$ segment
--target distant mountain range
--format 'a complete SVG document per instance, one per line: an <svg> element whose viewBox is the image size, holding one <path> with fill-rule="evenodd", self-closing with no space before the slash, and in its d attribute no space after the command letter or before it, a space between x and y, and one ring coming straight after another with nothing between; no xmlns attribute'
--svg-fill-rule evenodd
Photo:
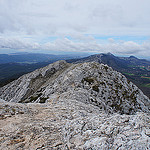
<svg viewBox="0 0 150 150"><path fill-rule="evenodd" d="M55 61L63 59L63 60L66 59L79 58L83 57L88 55L87 54L83 55L85 54L81 55L82 54L71 55L54 55L50 54L34 53L14 53L10 54L0 54L0 64L9 63L28 63L28 64L41 62L46 61Z"/></svg>

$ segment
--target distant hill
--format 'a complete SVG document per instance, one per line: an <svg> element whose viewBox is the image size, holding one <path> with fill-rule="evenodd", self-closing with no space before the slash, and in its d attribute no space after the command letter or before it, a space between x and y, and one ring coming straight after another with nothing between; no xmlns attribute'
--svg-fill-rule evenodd
<svg viewBox="0 0 150 150"><path fill-rule="evenodd" d="M40 62L42 63L28 64L22 63L24 64L18 63L12 63L0 64L0 87L3 86L8 83L16 79L22 75L35 70L36 69L43 67L49 64L51 62ZM52 60L51 64L53 62Z"/></svg>
<svg viewBox="0 0 150 150"><path fill-rule="evenodd" d="M13 53L11 54L0 54L0 64L9 63L28 63L28 64L41 62L48 61L54 61L52 62L59 60L63 59L63 60L65 59L80 58L81 56L77 54L75 55L54 55L50 54L34 53ZM86 56L88 55L84 55L82 56Z"/></svg>
<svg viewBox="0 0 150 150"><path fill-rule="evenodd" d="M146 67L150 66L150 61L149 61L145 59L139 59L133 56L127 57L119 57L112 55L114 54L108 53L106 54L102 53L101 54L97 54L82 58L73 59L67 60L67 62L74 63L90 62L93 61L101 63L107 64L115 69L118 69L129 68L130 65L140 66L144 66Z"/></svg>

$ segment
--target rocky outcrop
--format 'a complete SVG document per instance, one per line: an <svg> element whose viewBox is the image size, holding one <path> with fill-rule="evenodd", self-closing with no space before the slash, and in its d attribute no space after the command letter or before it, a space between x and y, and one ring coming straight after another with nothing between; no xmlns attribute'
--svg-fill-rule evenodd
<svg viewBox="0 0 150 150"><path fill-rule="evenodd" d="M1 88L1 94L0 98L1 98L7 101L18 102L35 102L44 103L51 99L56 99L59 97L69 99L74 99L81 102L85 103L89 103L99 107L101 109L108 113L112 113L117 112L121 114L133 114L138 111L149 112L150 108L150 100L143 94L139 88L135 86L132 82L128 81L125 76L109 67L107 65L101 64L95 62L91 62L78 64L69 64L64 61L59 61L55 63L43 68L37 70L31 73L25 75L21 77L17 80Z"/></svg>
<svg viewBox="0 0 150 150"><path fill-rule="evenodd" d="M134 84L126 79L122 74L103 64L92 62L77 64L69 64L64 61L60 61L55 63L34 71L21 77L17 80L5 86L0 89L0 149L16 149L20 150L29 149L36 150L41 149L63 149L61 150L76 149L82 150L92 149L96 150L101 149L123 150L130 149L150 149L150 117L149 113L150 101Z"/></svg>
<svg viewBox="0 0 150 150"><path fill-rule="evenodd" d="M3 109L3 116L0 121L0 149L10 149L12 150L17 149L19 150L30 149L34 150L39 149L58 149L65 150L72 149L70 150L79 149L92 149L97 150L101 149L112 150L116 149L120 150L135 149L139 149L144 150L150 148L150 117L147 113L139 112L134 115L121 115L116 113L112 114L107 114L98 107L91 104L85 104L85 103L70 99L63 99L59 98L49 100L48 103L42 104L37 103L23 104L9 103L11 102L0 103L0 110Z"/></svg>
<svg viewBox="0 0 150 150"><path fill-rule="evenodd" d="M45 83L51 78L57 78L56 73L57 71L57 74L61 73L62 70L66 70L64 69L70 65L65 62L66 61L59 61L40 69L38 69L30 73L26 74L22 76L18 79L5 86L1 88L0 89L0 97L5 100L7 101L16 102L25 102L23 101L32 95ZM55 73L55 76L52 75L54 75Z"/></svg>

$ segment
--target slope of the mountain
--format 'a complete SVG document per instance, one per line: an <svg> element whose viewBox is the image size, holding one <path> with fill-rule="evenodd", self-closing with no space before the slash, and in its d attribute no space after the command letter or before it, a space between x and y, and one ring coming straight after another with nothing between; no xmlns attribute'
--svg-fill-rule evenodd
<svg viewBox="0 0 150 150"><path fill-rule="evenodd" d="M9 83L9 82L14 80L20 77L20 76L35 70L36 69L46 66L51 63L56 62L54 61L50 61L48 62L43 62L31 64L19 63L14 63L0 64L0 87L1 87Z"/></svg>
<svg viewBox="0 0 150 150"><path fill-rule="evenodd" d="M133 56L127 57L117 57L110 53L106 53L108 54L99 54L93 55L83 58L79 59L75 59L67 60L67 62L72 63L76 63L91 62L93 61L101 63L106 64L111 67L115 70L120 72L125 75L128 79L138 86L144 93L146 95L150 98L150 65L150 61L142 59L139 59Z"/></svg>
<svg viewBox="0 0 150 150"><path fill-rule="evenodd" d="M34 71L25 75L3 87L0 90L0 149L16 149L20 150L25 149L60 149L64 150L83 149L109 149L111 150L116 149L120 150L133 149L150 149L150 113L150 100L132 83L127 80L125 76L109 67L106 65L93 62L74 64L69 64L64 61L59 61L42 68ZM24 102L22 103L14 103L16 102Z"/></svg>
<svg viewBox="0 0 150 150"><path fill-rule="evenodd" d="M127 57L119 57L112 55L114 54L109 53L105 54L106 53L100 53L102 54L97 54L82 58L74 59L67 60L67 62L72 63L76 63L91 62L93 61L109 65L111 67L114 69L119 71L125 69L129 69L129 67L130 65L135 66L133 65L140 66L150 66L150 61L143 59L139 59L133 56Z"/></svg>
<svg viewBox="0 0 150 150"><path fill-rule="evenodd" d="M59 61L42 68L34 71L34 72L24 75L18 79L0 89L0 98L1 98L7 101L16 102L38 102L43 103L50 99L57 99L58 97L70 99L75 99L84 103L90 103L95 105L109 113L117 112L121 114L133 114L138 111L149 112L149 107L150 101L133 83L128 81L122 74L114 70L106 65L93 62L76 64L69 64L64 61Z"/></svg>
<svg viewBox="0 0 150 150"><path fill-rule="evenodd" d="M101 111L98 107L91 104L86 104L78 101L74 99L64 99L58 98L56 99L51 99L48 103L42 104L32 103L34 104L18 104L10 102L0 103L0 149L5 150L9 149L12 150L59 150L87 150L91 149L98 150L104 149L109 150L126 150L130 149L133 150L137 149L142 150L148 150L150 147L150 118L149 114L139 112L134 115L107 114L103 111Z"/></svg>
<svg viewBox="0 0 150 150"><path fill-rule="evenodd" d="M134 56L129 56L131 57L118 57L123 60L128 61L129 64L132 65L146 66L150 66L150 61L143 59L139 59Z"/></svg>
<svg viewBox="0 0 150 150"><path fill-rule="evenodd" d="M74 54L58 55L47 54L37 53L14 53L10 54L0 54L0 87L1 87L18 78L22 75L30 72L35 70L35 69L43 67L51 63L55 62L59 60L64 60L68 59L79 58L87 56L89 54L77 54L79 53Z"/></svg>

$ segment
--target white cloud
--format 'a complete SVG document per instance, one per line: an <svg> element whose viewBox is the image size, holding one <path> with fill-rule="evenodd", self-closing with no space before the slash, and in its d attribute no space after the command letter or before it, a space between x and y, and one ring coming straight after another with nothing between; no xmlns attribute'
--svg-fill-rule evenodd
<svg viewBox="0 0 150 150"><path fill-rule="evenodd" d="M150 10L149 8L150 4L150 0L82 0L0 0L0 37L1 35L0 43L1 51L5 46L5 48L23 50L33 50L42 49L62 51L85 51L98 53L101 52L107 52L109 51L118 54L120 53L125 54L139 54L150 55L149 48L149 41L141 44L133 41L124 41L120 42L116 41L110 37L116 36L137 36L150 36L150 16L149 18ZM105 43L99 42L96 38L95 40L93 35L102 36L109 36L110 38ZM46 42L41 43L40 39L50 36L55 36L58 38L54 41ZM23 37L27 37L25 36L35 37L27 39ZM68 36L68 39L64 38Z"/></svg>
<svg viewBox="0 0 150 150"><path fill-rule="evenodd" d="M98 43L95 38L87 42L85 42L87 40L86 37L84 42L83 38L82 37L82 41L76 41L66 38L62 38L54 40L55 41L48 42L41 44L34 42L29 42L28 40L24 40L8 38L2 38L1 36L0 41L0 49L8 48L9 49L15 49L19 51L26 50L31 50L35 52L38 50L45 50L48 52L53 51L57 51L76 52L81 52L100 53L105 53L110 52L114 54L131 55L140 56L146 56L150 55L150 41L144 42L141 44L135 43L137 42L129 41L115 42L116 41L112 39L110 40L114 42L103 43Z"/></svg>
<svg viewBox="0 0 150 150"><path fill-rule="evenodd" d="M108 38L108 40L110 43L114 43L116 41L112 38Z"/></svg>
<svg viewBox="0 0 150 150"><path fill-rule="evenodd" d="M150 31L150 16L149 18L150 10L149 8L150 4L149 0L103 0L100 1L96 0L95 1L91 0L60 0L14 0L0 0L0 32L4 32L9 31L17 32L21 31L27 34L35 34L39 33L51 35L62 33L64 34L72 32L78 33L93 34L124 34L129 33L133 35L145 35L147 30Z"/></svg>
<svg viewBox="0 0 150 150"><path fill-rule="evenodd" d="M41 46L37 43L32 43L27 41L14 38L4 38L0 37L0 49L6 48L9 49L14 49L18 50L21 49L19 50L24 49L39 49L40 47Z"/></svg>

